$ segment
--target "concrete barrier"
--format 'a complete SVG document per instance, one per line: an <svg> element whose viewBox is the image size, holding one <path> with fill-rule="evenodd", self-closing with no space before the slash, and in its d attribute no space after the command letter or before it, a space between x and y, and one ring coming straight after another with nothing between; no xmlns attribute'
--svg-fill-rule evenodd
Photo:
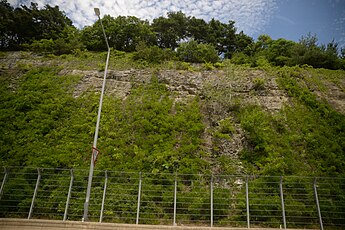
<svg viewBox="0 0 345 230"><path fill-rule="evenodd" d="M127 224L105 223L90 222L72 221L59 221L53 220L29 219L18 219L4 218L0 220L0 230L58 230L72 229L75 230L108 230L112 229L121 230L129 230L127 229L139 230L201 230L247 230L247 228L211 227L207 227L175 226L151 225L135 225ZM272 228L249 228L252 230L277 230Z"/></svg>

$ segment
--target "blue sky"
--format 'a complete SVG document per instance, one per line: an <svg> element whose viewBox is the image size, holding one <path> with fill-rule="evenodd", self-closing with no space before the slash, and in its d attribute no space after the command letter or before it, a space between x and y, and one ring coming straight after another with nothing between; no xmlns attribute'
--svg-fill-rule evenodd
<svg viewBox="0 0 345 230"><path fill-rule="evenodd" d="M91 0L8 0L11 5L16 7L23 3L27 5L32 1L38 3L40 7L48 4L52 6L58 5L67 15L78 28L93 24L97 19L93 11L94 6L100 8L102 15L109 14L114 17L121 15L133 15L143 19L151 20L172 11L182 11L188 16L193 16L207 20L214 18L226 23L230 20L234 20L238 31L243 31L254 38L261 34L269 34L273 39L282 38L297 41L304 35L309 33L316 34L319 39L319 42L325 44L335 39L341 46L345 47L345 0Z"/></svg>
<svg viewBox="0 0 345 230"><path fill-rule="evenodd" d="M266 27L259 32L269 34L274 39L282 37L291 40L298 41L302 35L306 35L308 33L316 34L319 39L319 42L324 44L330 42L334 39L341 45L345 47L345 0L282 0L277 2L277 9L273 14L270 21ZM254 36L258 36L257 32Z"/></svg>

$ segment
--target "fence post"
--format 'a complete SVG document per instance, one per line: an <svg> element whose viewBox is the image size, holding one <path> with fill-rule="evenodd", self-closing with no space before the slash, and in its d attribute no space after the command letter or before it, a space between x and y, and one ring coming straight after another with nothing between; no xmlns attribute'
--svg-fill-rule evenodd
<svg viewBox="0 0 345 230"><path fill-rule="evenodd" d="M283 224L285 230L287 228L286 223L285 208L284 202L283 187L283 178L281 175L280 180L280 194L281 200L282 210Z"/></svg>
<svg viewBox="0 0 345 230"><path fill-rule="evenodd" d="M249 188L248 183L248 175L246 178L246 203L247 219L247 226L248 230L250 227L250 219L249 204L249 193L248 189L249 191L248 186Z"/></svg>
<svg viewBox="0 0 345 230"><path fill-rule="evenodd" d="M213 175L211 175L211 179L210 190L210 201L211 217L211 227L213 227Z"/></svg>
<svg viewBox="0 0 345 230"><path fill-rule="evenodd" d="M101 223L103 219L104 206L106 194L107 184L108 178L107 171L105 171L105 179L104 188L102 202L100 217L100 218L99 222Z"/></svg>
<svg viewBox="0 0 345 230"><path fill-rule="evenodd" d="M34 206L35 199L37 194L37 192L39 185L41 177L40 169L38 167L37 172L38 170L38 175L35 188L31 204L29 213L28 215L28 219L30 219L32 215Z"/></svg>
<svg viewBox="0 0 345 230"><path fill-rule="evenodd" d="M71 175L69 189L67 198L66 203L65 210L64 214L63 221L66 221L67 219L68 210L70 199L72 189L73 183L74 178L73 169L70 170Z"/></svg>
<svg viewBox="0 0 345 230"><path fill-rule="evenodd" d="M177 196L177 172L175 175L174 190L174 207L173 222L173 226L176 226L176 208L177 204L176 206Z"/></svg>
<svg viewBox="0 0 345 230"><path fill-rule="evenodd" d="M318 213L320 228L320 230L323 230L323 225L321 213L319 202L318 195L317 191L316 178L314 178L314 182L313 184L315 199Z"/></svg>
<svg viewBox="0 0 345 230"><path fill-rule="evenodd" d="M8 176L8 172L5 166L4 169L4 173L5 173L0 189L0 201L2 196L2 195L4 187L6 181Z"/></svg>
<svg viewBox="0 0 345 230"><path fill-rule="evenodd" d="M139 219L140 207L141 191L142 179L142 175L140 171L139 176L139 183L138 194L138 198L137 209L136 224L140 223L139 222Z"/></svg>

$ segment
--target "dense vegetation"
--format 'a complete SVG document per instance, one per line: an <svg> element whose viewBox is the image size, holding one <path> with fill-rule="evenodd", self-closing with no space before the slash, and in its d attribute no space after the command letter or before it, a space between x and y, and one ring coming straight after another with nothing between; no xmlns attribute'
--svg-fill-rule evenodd
<svg viewBox="0 0 345 230"><path fill-rule="evenodd" d="M1 139L1 165L37 166L42 167L61 167L65 168L86 166L89 153L89 144L92 139L98 101L97 95L89 93L77 98L72 98L73 88L80 78L76 76L57 76L57 68L42 67L27 72L14 86L10 83L12 74L2 74L1 113L1 131L5 134ZM166 88L153 76L151 84L135 86L128 98L124 101L109 96L105 98L100 134L99 147L102 151L102 156L97 164L99 168L118 168L118 170L139 170L157 172L173 172L177 170L187 173L191 173L203 169L208 169L207 164L202 158L203 152L200 147L202 142L201 137L204 128L201 119L200 106L198 101L191 101L187 104L173 103Z"/></svg>
<svg viewBox="0 0 345 230"><path fill-rule="evenodd" d="M150 62L159 62L177 59L188 62L213 63L217 62L219 58L232 58L233 63L244 64L254 67L267 63L273 66L291 66L307 64L316 68L345 69L345 48L340 49L335 41L325 44L318 44L316 35L309 34L301 38L299 42L290 41L282 38L274 40L267 35L260 35L256 42L250 37L242 32L237 33L234 20L226 23L213 19L208 22L198 18L187 16L181 12L171 12L165 17L156 18L151 22L132 16L119 16L115 18L109 15L105 15L102 20L110 47L116 50L128 52L135 52L134 58ZM14 9L6 0L1 0L0 5L1 18L0 27L0 50L29 50L41 53L53 53L57 55L73 53L86 49L90 51L100 51L106 49L101 28L99 21L80 30L76 29L65 13L60 11L58 6L53 7L48 5L41 9L35 3L31 3L31 7L23 6Z"/></svg>
<svg viewBox="0 0 345 230"><path fill-rule="evenodd" d="M324 175L333 176L344 175L344 157L345 149L344 147L345 117L342 113L336 112L326 101L321 101L312 93L305 84L304 79L310 71L314 74L313 70L306 71L299 68L289 68L285 67L277 70L275 74L279 75L280 86L285 89L292 98L292 106L287 106L278 113L273 115L267 113L257 106L247 106L240 111L239 116L240 122L243 127L248 133L249 142L252 147L244 151L242 156L248 164L249 168L254 166L254 172L257 170L264 172L269 175L282 175L286 174L291 175L299 174L304 175Z"/></svg>
<svg viewBox="0 0 345 230"><path fill-rule="evenodd" d="M328 84L333 83L343 90L344 70L315 69L310 67L273 67L264 62L257 68L233 65L230 60L212 65L196 65L172 60L160 63L135 59L133 54L112 50L110 65L113 70L135 68L151 72L150 81L132 82L131 91L123 100L106 92L103 108L98 146L101 151L95 169L136 172L111 178L114 188L107 194L117 199L106 199L109 209L105 212L110 221L133 223L135 217L138 176L137 171L145 172L145 190L153 192L154 196L143 196L146 213L141 223L160 224L153 213L161 213L161 218L168 219L171 213L174 173L182 174L178 192L179 207L184 209L183 216L186 223L208 223L209 191L210 173L224 174L259 175L251 178L250 184L251 196L251 221L275 228L282 221L279 217L281 212L278 187L279 177L264 177L285 175L284 186L290 186L285 192L286 206L298 207L299 210L287 208L287 215L316 218L310 176L345 178L345 115L334 109L327 99L315 93L319 90L327 95ZM75 91L84 76L68 74L74 70L103 70L105 53L81 51L75 54L36 56L26 52L15 53L17 63L6 65L14 53L0 53L4 61L1 67L0 96L0 145L0 166L21 166L21 172L31 172L25 176L9 179L6 184L7 194L1 201L0 210L2 217L26 217L32 196L36 176L31 167L52 168L51 181L46 178L42 179L34 213L41 218L60 218L64 211L69 172L56 170L56 168L88 169L99 97L94 91L84 91L76 96ZM267 75L252 79L252 88L248 94L254 96L265 92L268 79L274 77L282 90L291 97L281 110L274 112L266 110L257 104L245 102L244 98L236 95L228 85L246 77L246 71L263 71ZM160 72L167 69L181 75L209 72L218 76L219 86L205 85L200 94L180 102L175 100L175 96L158 77ZM215 222L221 226L231 223L246 223L245 214L246 209L244 187L232 187L218 179L214 189L215 198L223 200L223 204L217 204ZM341 225L344 199L343 185L335 181L331 187L321 183L324 209L323 217L331 224ZM75 171L77 190L74 194L69 216L72 220L81 220L87 175ZM103 187L104 176L102 171L96 171L92 193L93 208L89 212L95 222L99 212L99 206ZM244 147L237 157L222 153L223 143L232 140L239 129L244 131ZM317 227L317 221L312 220L305 225L288 225ZM19 183L23 190L16 190ZM130 193L124 187L134 189ZM164 53L169 51L158 49ZM293 176L308 176L303 178Z"/></svg>
<svg viewBox="0 0 345 230"><path fill-rule="evenodd" d="M149 172L167 172L204 173L215 172L227 174L242 173L274 175L344 176L344 145L345 117L330 105L325 98L321 100L312 92L318 90L327 91L327 82L333 82L341 86L344 76L344 71L294 67L277 68L262 66L268 76L276 76L280 87L289 94L292 100L277 113L268 112L258 105L245 103L241 97L231 97L232 91L226 86L231 79L241 79L250 68L246 67L237 67L229 62L218 63L210 67L226 70L226 75L218 79L224 81L218 88L206 85L199 96L184 102L175 102L173 93L156 78L160 68L176 69L181 72L208 70L207 66L192 66L182 62L171 61L161 64L155 64L150 83L141 84L135 83L125 100L106 94L102 116L99 144L102 153L97 165L100 169L137 170ZM1 133L1 165L76 168L87 167L98 105L98 95L87 91L77 97L73 96L74 89L80 80L81 76L60 74L62 69L103 69L98 63L104 61L104 54L82 52L75 55L53 56L36 58L50 64L38 67L22 62L11 68L3 66L1 77ZM238 158L222 154L222 143L232 139L238 124L244 130L247 143ZM133 61L132 55L119 52L113 52L110 65L115 69L140 68L149 68L140 61ZM254 78L252 93L256 94L265 90L266 78ZM205 148L205 135L212 139L212 148ZM21 58L31 58L27 54L23 53Z"/></svg>
<svg viewBox="0 0 345 230"><path fill-rule="evenodd" d="M318 44L316 35L307 34L298 42L281 39L273 40L267 35L261 35L256 41L242 32L237 33L234 22L223 23L215 19L209 21L187 16L181 12L171 12L165 17L159 17L150 22L131 16L114 18L108 14L102 18L111 49L110 66L112 70L142 70L150 73L150 81L131 81L130 93L123 98L106 93L104 98L98 146L101 152L97 162L97 169L148 173L151 181L145 185L149 189L159 186L157 194L165 200L173 191L164 191L164 185L155 184L155 178L164 179L172 187L173 181L171 176L175 172L186 175L183 179L190 180L197 174L236 174L245 175L345 177L345 114L330 101L334 88L344 93L345 67L345 49L340 49L334 41L326 45ZM46 6L40 10L35 3L14 9L6 0L0 0L0 57L3 61L0 70L0 166L23 166L22 172L31 171L30 167L53 168L88 168L99 100L99 95L91 89L74 94L85 76L72 74L73 70L91 70L104 71L105 45L99 21L80 30L75 28L69 18L56 7ZM277 186L279 177L253 177L251 182L252 198L256 199L261 222L280 222L274 215L280 210ZM206 72L216 77L214 84L204 84L202 89L190 97L176 100L176 94L159 78L161 71L172 71L174 76L201 75ZM209 180L198 179L193 186L184 181L180 183L181 193L191 197L185 208L186 219L192 221L205 221L205 212L193 217L188 209L202 208L209 201L208 190L199 191L198 185L209 188ZM303 208L297 213L289 213L293 216L306 215L315 212L312 204L306 203L296 195L301 188L308 199L314 195L308 183L300 185L298 180L290 176L287 180L291 194L286 195L286 204ZM268 84L273 79L288 98L280 110L272 112L247 98L269 94ZM335 183L328 191L338 203L326 202L331 213L323 215L331 218L331 224L340 223L344 208L343 185ZM23 192L11 194L6 199L16 201L15 210L24 210L30 202L23 194L31 194L32 180L23 177L9 182L8 188L14 188L18 183L24 185ZM62 213L66 197L57 197L61 189L57 186L41 195L45 197L50 196L60 207L55 207L53 203L45 203L45 198L38 199L39 205ZM228 208L218 214L228 216L218 219L219 223L228 219L246 222L233 216L238 212L245 216L245 202L238 202L236 211ZM232 155L226 152L227 145L233 141L240 132L242 136L242 150ZM148 209L158 213L164 213L159 201L152 199L147 204ZM250 79L245 89L235 89L240 81L248 77L248 73L264 73ZM121 212L135 209L136 204L134 193L132 199ZM70 214L79 215L84 205L80 201ZM269 194L277 194L268 199L262 199L256 190ZM117 190L116 196L128 200L128 193ZM229 185L219 183L217 189L227 193ZM117 220L123 216L110 210L108 214ZM102 192L102 184L99 180L93 191ZM240 191L235 197L244 200L245 194ZM80 190L79 201L84 199L84 191ZM226 205L233 207L232 196ZM67 171L54 175L57 179ZM334 210L338 219L332 219ZM1 209L2 214L10 210ZM61 185L69 182L60 180ZM272 207L272 200L277 201Z"/></svg>

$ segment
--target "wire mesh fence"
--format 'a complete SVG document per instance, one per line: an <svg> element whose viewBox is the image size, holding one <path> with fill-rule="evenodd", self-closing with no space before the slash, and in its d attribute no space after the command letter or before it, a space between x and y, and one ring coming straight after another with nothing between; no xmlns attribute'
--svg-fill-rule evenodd
<svg viewBox="0 0 345 230"><path fill-rule="evenodd" d="M210 226L253 227L298 228L345 229L345 178L328 178L251 176L220 175L174 174L163 174L105 171L94 171L88 215L89 221L137 224ZM66 220L82 220L88 177L88 170L19 168L9 167L0 173L1 186L0 191L0 217Z"/></svg>

